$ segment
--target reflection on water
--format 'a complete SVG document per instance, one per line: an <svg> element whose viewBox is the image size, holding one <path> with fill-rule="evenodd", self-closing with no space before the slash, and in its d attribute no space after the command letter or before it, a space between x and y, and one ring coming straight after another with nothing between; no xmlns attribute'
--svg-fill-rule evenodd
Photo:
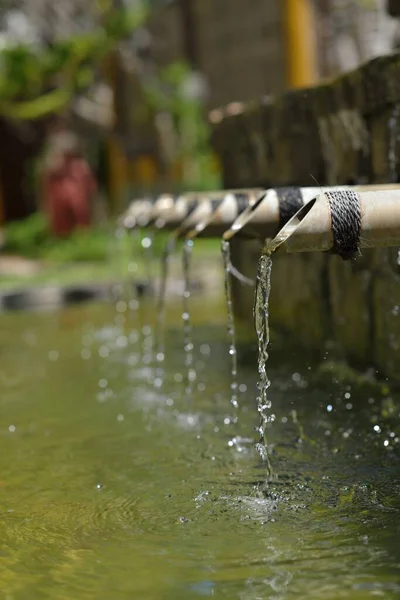
<svg viewBox="0 0 400 600"><path fill-rule="evenodd" d="M255 493L266 469L256 452L235 453L226 446L223 423L230 397L230 366L227 357L224 301L207 299L191 297L192 336L196 347L208 346L200 375L206 391L193 386L190 412L177 374L181 374L183 358L180 302L167 307L170 320L166 338L165 378L162 390L153 387L144 364L132 369L128 339L131 314L127 310L124 328L114 325L115 307L86 306L56 314L4 315L0 332L0 492L0 588L4 598L101 599L127 598L180 600L209 597L246 600L300 598L335 599L396 598L400 597L400 551L399 402L396 396L382 400L378 393L337 385L317 386L308 365L286 348L284 361L273 351L269 361L276 420L266 426L276 476L262 498ZM241 365L244 392L239 391L240 418L237 424L238 434L247 437L258 423L253 391L257 368ZM155 309L148 300L142 307L144 322L148 322Z"/></svg>

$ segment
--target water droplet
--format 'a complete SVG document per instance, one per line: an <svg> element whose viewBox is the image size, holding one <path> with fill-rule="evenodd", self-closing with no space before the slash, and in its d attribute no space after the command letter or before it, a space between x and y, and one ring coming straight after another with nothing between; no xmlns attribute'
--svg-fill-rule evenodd
<svg viewBox="0 0 400 600"><path fill-rule="evenodd" d="M137 272L138 268L138 264L135 262L130 262L128 266L128 270L130 273L134 273Z"/></svg>
<svg viewBox="0 0 400 600"><path fill-rule="evenodd" d="M139 339L139 333L136 331L132 331L129 335L129 342L133 344L137 343Z"/></svg>
<svg viewBox="0 0 400 600"><path fill-rule="evenodd" d="M100 346L98 353L101 358L105 358L108 357L110 352L108 347L106 346Z"/></svg>
<svg viewBox="0 0 400 600"><path fill-rule="evenodd" d="M126 311L127 309L127 304L123 301L118 301L116 304L116 311L122 313Z"/></svg>
<svg viewBox="0 0 400 600"><path fill-rule="evenodd" d="M116 345L120 348L123 348L127 347L128 343L128 338L125 336L118 336L116 341Z"/></svg>
<svg viewBox="0 0 400 600"><path fill-rule="evenodd" d="M200 353L203 355L208 355L211 353L211 349L210 345L206 344L201 344L200 347Z"/></svg>
<svg viewBox="0 0 400 600"><path fill-rule="evenodd" d="M151 247L152 243L152 242L151 238L147 237L144 237L141 242L142 247L146 249Z"/></svg>
<svg viewBox="0 0 400 600"><path fill-rule="evenodd" d="M129 302L129 309L133 311L137 310L139 307L139 303L137 299L131 299Z"/></svg>

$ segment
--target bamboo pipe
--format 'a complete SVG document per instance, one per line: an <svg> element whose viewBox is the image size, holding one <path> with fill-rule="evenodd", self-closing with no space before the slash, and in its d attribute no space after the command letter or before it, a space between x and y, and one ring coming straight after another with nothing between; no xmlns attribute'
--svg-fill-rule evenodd
<svg viewBox="0 0 400 600"><path fill-rule="evenodd" d="M334 235L332 227L332 213L331 202L326 193L322 193L299 210L267 245L266 250L270 252L280 249L288 252L331 251L334 246ZM389 190L361 191L357 193L359 203L361 211L361 225L358 248L370 248L396 246L400 246L400 189ZM340 198L333 201L338 205L342 202Z"/></svg>
<svg viewBox="0 0 400 600"><path fill-rule="evenodd" d="M181 227L181 231L180 235L189 228L193 228L199 223L207 219L212 213L216 206L228 196L233 196L237 197L253 193L258 195L263 192L261 188L256 189L230 190L221 190L209 192L198 192L181 195L167 206L167 202L162 206L155 205L149 224L154 226L158 229L174 230ZM208 206L202 206L204 202Z"/></svg>
<svg viewBox="0 0 400 600"><path fill-rule="evenodd" d="M264 191L260 189L258 190L242 190L236 193L227 193L223 199L205 219L199 221L193 229L189 230L185 237L188 239L218 237L222 236L227 226L233 222L250 206L254 205L261 196L264 196Z"/></svg>
<svg viewBox="0 0 400 600"><path fill-rule="evenodd" d="M137 200L132 202L125 213L123 214L121 219L121 223L125 228L130 229L136 226L143 226L146 222L148 214L150 214L154 204L154 200L148 198Z"/></svg>
<svg viewBox="0 0 400 600"><path fill-rule="evenodd" d="M258 238L261 237L264 239L274 237L279 230L279 226L284 224L281 219L281 214L279 196L279 188L267 190L254 204L250 206L233 222L231 226L223 235L224 240L229 240L239 234L246 237ZM298 188L303 206L315 198L323 191L331 191L350 190L362 192L363 191L379 191L400 190L400 185L395 184L379 185L349 186Z"/></svg>

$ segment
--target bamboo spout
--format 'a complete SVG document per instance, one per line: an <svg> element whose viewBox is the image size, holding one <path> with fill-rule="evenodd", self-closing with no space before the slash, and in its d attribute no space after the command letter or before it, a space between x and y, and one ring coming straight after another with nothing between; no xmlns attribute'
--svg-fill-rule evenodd
<svg viewBox="0 0 400 600"><path fill-rule="evenodd" d="M334 231L333 222L336 214L340 210L343 214L343 205L340 195L332 198L327 193L323 193L300 209L297 213L278 233L266 246L266 251L284 250L289 253L316 251L334 251L335 247L337 232ZM357 248L400 246L400 189L392 190L379 190L364 192L356 192L359 208L360 220ZM345 213L343 219L347 219Z"/></svg>
<svg viewBox="0 0 400 600"><path fill-rule="evenodd" d="M128 209L122 217L122 225L127 229L131 229L137 226L142 226L146 224L148 219L148 216L153 208L154 204L154 200L150 199L141 199L135 201L131 203Z"/></svg>
<svg viewBox="0 0 400 600"><path fill-rule="evenodd" d="M221 202L217 204L212 212L202 220L197 223L194 228L189 231L186 236L189 240L198 237L217 237L222 236L228 225L235 221L242 212L257 202L258 198L264 194L263 190L259 189L252 190L242 190L238 192L227 193Z"/></svg>
<svg viewBox="0 0 400 600"><path fill-rule="evenodd" d="M278 232L281 221L281 211L282 201L280 198L278 189L267 189L265 193L258 198L256 202L251 205L233 222L231 226L223 235L224 240L229 240L239 234L244 236L268 238L273 236ZM320 193L320 188L291 188L298 193L298 201L300 206L303 205Z"/></svg>
<svg viewBox="0 0 400 600"><path fill-rule="evenodd" d="M229 240L238 235L246 237L261 238L264 240L268 238L273 238L289 219L295 214L296 210L292 210L294 205L287 210L288 194L292 193L297 195L297 207L299 209L318 196L323 192L329 191L334 192L352 190L356 192L393 191L399 190L400 186L395 184L389 184L387 185L347 186L328 187L280 188L266 190L264 194L258 198L258 200L250 206L233 222L231 226L223 235L224 240Z"/></svg>
<svg viewBox="0 0 400 600"><path fill-rule="evenodd" d="M174 200L171 196L168 202L164 199L163 203L155 205L149 225L155 226L158 229L174 230L181 228L180 236L189 229L194 228L201 223L206 223L208 218L210 218L217 206L229 196L240 197L252 193L256 193L256 190L220 190L209 192L197 192L180 195ZM263 190L257 189L259 193ZM234 214L231 219L235 218ZM225 226L222 231L227 227Z"/></svg>

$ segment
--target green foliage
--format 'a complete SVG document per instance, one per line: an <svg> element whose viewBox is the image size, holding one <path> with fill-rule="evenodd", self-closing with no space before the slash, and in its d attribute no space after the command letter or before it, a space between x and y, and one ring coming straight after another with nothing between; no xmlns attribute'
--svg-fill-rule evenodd
<svg viewBox="0 0 400 600"><path fill-rule="evenodd" d="M49 48L38 50L29 46L19 45L3 49L0 53L0 114L10 118L23 119L36 119L60 110L70 102L74 94L90 85L94 79L95 68L100 60L110 52L121 39L125 37L142 24L146 17L146 10L108 10L102 19L104 25L88 33L74 36L69 39L56 42Z"/></svg>
<svg viewBox="0 0 400 600"><path fill-rule="evenodd" d="M183 62L173 62L159 74L159 85L148 85L146 91L148 102L154 111L167 112L171 115L177 141L177 153L174 159L181 160L184 166L183 188L189 190L197 190L218 189L221 184L209 143L210 135L209 127L205 117L203 99L188 95L185 91L185 84L190 76L191 72L187 64Z"/></svg>
<svg viewBox="0 0 400 600"><path fill-rule="evenodd" d="M43 248L43 258L51 261L60 263L73 262L101 262L106 261L108 256L109 240L108 231L94 229L96 230L79 230L75 232L68 238L60 240L53 240Z"/></svg>
<svg viewBox="0 0 400 600"><path fill-rule="evenodd" d="M47 220L41 213L36 213L23 221L18 221L8 224L5 229L5 243L4 250L8 253L13 254L17 254L34 258L40 256L40 250L49 242L49 232Z"/></svg>
<svg viewBox="0 0 400 600"><path fill-rule="evenodd" d="M66 262L99 261L105 261L108 255L109 241L110 237L107 229L78 230L68 238L62 239L54 238L51 234L46 217L40 213L36 213L23 221L11 223L5 227L5 243L4 252L11 254L15 254L30 258L37 258L62 263Z"/></svg>

